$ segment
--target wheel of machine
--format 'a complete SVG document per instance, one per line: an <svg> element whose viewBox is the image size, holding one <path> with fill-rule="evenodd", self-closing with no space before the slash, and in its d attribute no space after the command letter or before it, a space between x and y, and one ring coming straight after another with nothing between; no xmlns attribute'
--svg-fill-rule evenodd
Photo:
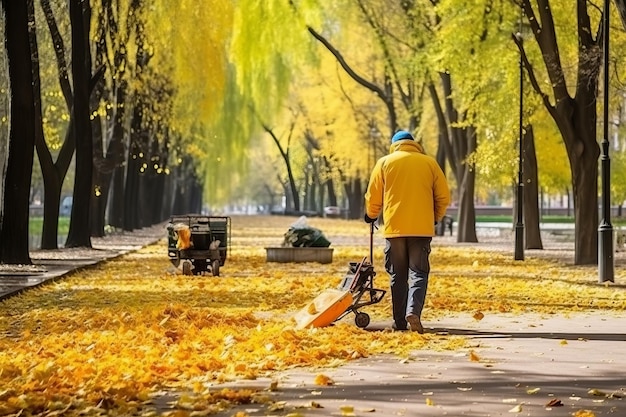
<svg viewBox="0 0 626 417"><path fill-rule="evenodd" d="M191 261L185 260L184 262L183 260L182 269L183 275L192 275L192 265Z"/></svg>
<svg viewBox="0 0 626 417"><path fill-rule="evenodd" d="M212 275L215 276L219 276L220 261L218 260L213 260L212 265Z"/></svg>
<svg viewBox="0 0 626 417"><path fill-rule="evenodd" d="M368 326L370 322L370 318L368 314L361 312L357 312L355 318L355 324L360 328L364 328Z"/></svg>
<svg viewBox="0 0 626 417"><path fill-rule="evenodd" d="M194 273L197 275L202 275L204 271L205 272L208 271L207 266L208 268L208 264L206 260L200 259L195 259L194 262Z"/></svg>

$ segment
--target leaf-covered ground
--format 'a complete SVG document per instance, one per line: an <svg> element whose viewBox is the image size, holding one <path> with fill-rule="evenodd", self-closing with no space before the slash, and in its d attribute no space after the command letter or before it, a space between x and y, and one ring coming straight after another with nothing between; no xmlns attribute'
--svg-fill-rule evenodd
<svg viewBox="0 0 626 417"><path fill-rule="evenodd" d="M333 367L350 360L377 354L407 355L418 350L457 350L466 348L466 340L459 336L385 331L368 332L356 327L350 315L328 328L297 330L291 317L324 289L336 287L347 272L348 264L369 255L369 230L362 222L311 218L308 223L322 230L334 249L332 264L267 263L265 247L282 245L283 235L295 218L242 216L232 218L232 237L225 265L220 269L220 276L182 276L167 259L165 239L142 250L71 275L56 282L5 300L0 306L0 415L161 415L151 400L166 391L193 393L179 398L167 415L205 415L231 403L251 401L255 392L208 389L212 383L244 378L252 379L296 366ZM618 285L597 285L597 267L575 267L555 261L536 259L515 262L507 253L451 244L435 239L431 256L432 268L425 319L451 314L466 314L477 319L486 314L535 312L548 314L590 310L626 310L626 290ZM381 302L365 308L373 322L390 322L390 298L388 294ZM374 255L377 287L388 291L388 278L382 266L382 244L376 235Z"/></svg>

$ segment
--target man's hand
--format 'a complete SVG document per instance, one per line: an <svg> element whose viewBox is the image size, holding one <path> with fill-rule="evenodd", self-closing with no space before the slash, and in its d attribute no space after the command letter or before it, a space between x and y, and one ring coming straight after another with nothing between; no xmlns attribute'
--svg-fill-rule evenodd
<svg viewBox="0 0 626 417"><path fill-rule="evenodd" d="M376 218L372 218L367 215L367 213L365 213L364 216L364 221L367 223L373 223L377 220Z"/></svg>

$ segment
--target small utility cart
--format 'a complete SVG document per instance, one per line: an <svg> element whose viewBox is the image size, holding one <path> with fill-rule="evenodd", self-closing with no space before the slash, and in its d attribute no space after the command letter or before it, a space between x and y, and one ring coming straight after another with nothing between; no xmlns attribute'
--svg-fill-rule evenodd
<svg viewBox="0 0 626 417"><path fill-rule="evenodd" d="M219 276L220 267L224 265L227 255L230 239L230 232L231 226L230 217L222 216L213 216L195 214L173 215L167 227L168 235L168 255L174 267L181 267L184 275L200 275L206 272L210 273L214 276Z"/></svg>

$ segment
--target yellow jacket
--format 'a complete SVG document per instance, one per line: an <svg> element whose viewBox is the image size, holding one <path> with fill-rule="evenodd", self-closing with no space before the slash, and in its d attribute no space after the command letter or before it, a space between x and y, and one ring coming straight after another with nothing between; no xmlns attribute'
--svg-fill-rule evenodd
<svg viewBox="0 0 626 417"><path fill-rule="evenodd" d="M413 140L400 140L391 144L389 154L379 159L373 169L365 196L365 212L371 218L377 218L382 212L384 221L383 234L385 238L416 236L434 236L434 223L442 219L450 202L450 192L444 173L435 159L425 154L421 145Z"/></svg>

